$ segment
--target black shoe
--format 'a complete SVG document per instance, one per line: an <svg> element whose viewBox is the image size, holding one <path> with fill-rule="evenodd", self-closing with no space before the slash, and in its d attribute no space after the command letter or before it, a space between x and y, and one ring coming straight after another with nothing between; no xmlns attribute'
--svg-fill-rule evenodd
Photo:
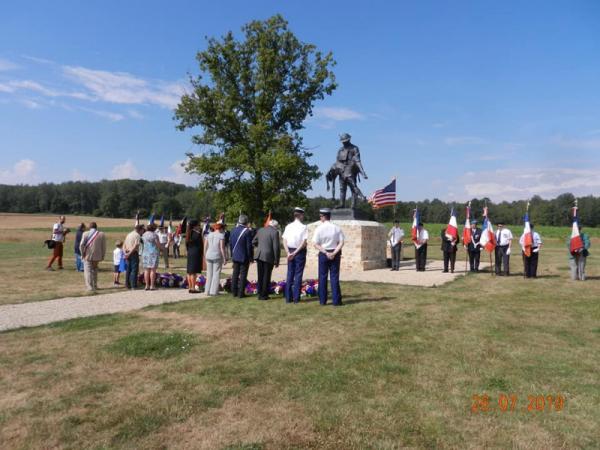
<svg viewBox="0 0 600 450"><path fill-rule="evenodd" d="M443 273L448 273L448 270L443 270Z"/></svg>

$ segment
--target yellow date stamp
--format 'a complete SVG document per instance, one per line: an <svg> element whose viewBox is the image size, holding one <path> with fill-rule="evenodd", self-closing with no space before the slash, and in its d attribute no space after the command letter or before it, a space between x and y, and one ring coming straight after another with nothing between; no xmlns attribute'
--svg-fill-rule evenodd
<svg viewBox="0 0 600 450"><path fill-rule="evenodd" d="M526 399L515 394L507 394L501 393L496 396L492 396L485 394L474 394L471 399L471 413L477 413L500 412L504 413L523 412L533 413L544 412L559 412L563 410L565 406L566 400L564 396L560 394L548 395L539 394L535 395L527 395Z"/></svg>

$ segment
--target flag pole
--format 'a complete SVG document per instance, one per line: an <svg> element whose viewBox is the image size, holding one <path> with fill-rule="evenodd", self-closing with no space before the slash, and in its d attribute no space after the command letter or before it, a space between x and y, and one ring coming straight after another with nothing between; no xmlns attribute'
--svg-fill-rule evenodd
<svg viewBox="0 0 600 450"><path fill-rule="evenodd" d="M463 247L465 250L465 274L467 271L469 255L468 247L468 243L464 242L464 238L463 241ZM467 212L469 219L469 226L471 222L470 211L471 201L469 201L467 205ZM464 230L463 233L464 235Z"/></svg>

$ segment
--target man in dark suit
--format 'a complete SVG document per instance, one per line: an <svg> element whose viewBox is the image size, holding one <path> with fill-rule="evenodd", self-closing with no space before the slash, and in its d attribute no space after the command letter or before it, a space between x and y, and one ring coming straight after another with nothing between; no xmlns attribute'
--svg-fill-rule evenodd
<svg viewBox="0 0 600 450"><path fill-rule="evenodd" d="M457 245L459 242L458 236L455 238L451 237L446 234L447 228L443 228L441 232L441 249L443 253L444 268L443 272L448 273L449 262L450 264L450 271L454 273L456 257L457 249Z"/></svg>
<svg viewBox="0 0 600 450"><path fill-rule="evenodd" d="M257 283L258 295L258 300L268 300L269 290L273 267L278 267L280 258L280 237L277 228L278 224L276 220L271 220L268 226L258 229L253 240L253 245L257 247L256 257L258 277Z"/></svg>
<svg viewBox="0 0 600 450"><path fill-rule="evenodd" d="M478 272L479 270L481 249L480 242L482 230L477 227L477 221L472 219L471 224L471 241L467 243L463 243L467 248L469 257L470 269L471 272Z"/></svg>
<svg viewBox="0 0 600 450"><path fill-rule="evenodd" d="M232 284L232 296L241 298L245 297L245 291L247 283L247 277L249 265L253 260L252 236L248 224L248 217L245 215L240 215L236 227L231 231L230 240L231 258L233 263Z"/></svg>

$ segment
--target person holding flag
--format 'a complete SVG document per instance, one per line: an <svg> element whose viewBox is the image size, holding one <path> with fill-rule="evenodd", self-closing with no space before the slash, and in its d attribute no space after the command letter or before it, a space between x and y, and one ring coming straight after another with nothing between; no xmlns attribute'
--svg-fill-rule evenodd
<svg viewBox="0 0 600 450"><path fill-rule="evenodd" d="M420 215L417 207L414 211L413 218L413 222L411 230L411 238L415 246L415 253L416 271L425 271L427 252L427 245L429 238L428 231L424 229L424 225L420 220Z"/></svg>
<svg viewBox="0 0 600 450"><path fill-rule="evenodd" d="M492 224L488 216L488 207L484 206L483 214L484 220L481 235L479 243L480 245L480 249L484 249L488 252L490 260L490 268L492 264L491 257L491 253L495 251L496 245L496 241L494 232ZM492 274L495 272L491 272Z"/></svg>
<svg viewBox="0 0 600 450"><path fill-rule="evenodd" d="M524 230L522 235L519 240L519 243L522 249L524 268L524 278L535 278L537 275L537 270L539 251L541 247L542 243L540 236L537 232L533 231L534 226L530 222L528 211L529 207L529 202L527 205L527 210L524 217Z"/></svg>
<svg viewBox="0 0 600 450"><path fill-rule="evenodd" d="M458 228L456 214L454 208L452 208L449 222L447 226L441 230L441 249L443 253L444 267L443 272L447 274L449 264L450 262L450 267L451 273L454 273L457 249L457 244L459 243L458 232Z"/></svg>
<svg viewBox="0 0 600 450"><path fill-rule="evenodd" d="M463 243L468 253L470 272L479 272L481 248L480 242L482 234L482 230L477 227L477 220L469 220L469 232L463 234ZM465 234L467 237L465 240Z"/></svg>
<svg viewBox="0 0 600 450"><path fill-rule="evenodd" d="M504 222L498 221L498 228L496 232L496 242L497 244L495 250L495 273L500 276L502 275L506 276L510 275L509 266L513 235L511 231L504 226Z"/></svg>
<svg viewBox="0 0 600 450"><path fill-rule="evenodd" d="M579 223L577 210L578 212L577 200L575 200L575 205L573 208L573 213L572 230L570 238L567 241L567 246L569 250L569 263L571 274L571 279L583 281L585 280L585 273L586 259L589 254L588 250L591 244L588 234L582 232L582 228Z"/></svg>

